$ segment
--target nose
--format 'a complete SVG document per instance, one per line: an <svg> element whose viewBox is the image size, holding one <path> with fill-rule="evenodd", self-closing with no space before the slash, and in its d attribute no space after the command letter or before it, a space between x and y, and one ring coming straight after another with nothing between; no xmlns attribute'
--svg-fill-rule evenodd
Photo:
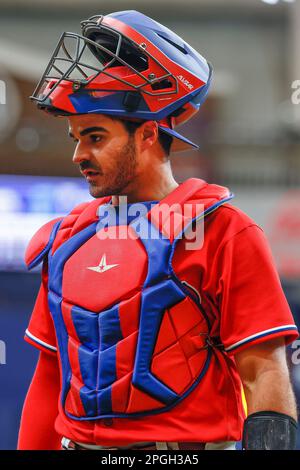
<svg viewBox="0 0 300 470"><path fill-rule="evenodd" d="M78 143L75 149L72 160L74 164L79 164L83 161L90 160L90 154L85 147Z"/></svg>

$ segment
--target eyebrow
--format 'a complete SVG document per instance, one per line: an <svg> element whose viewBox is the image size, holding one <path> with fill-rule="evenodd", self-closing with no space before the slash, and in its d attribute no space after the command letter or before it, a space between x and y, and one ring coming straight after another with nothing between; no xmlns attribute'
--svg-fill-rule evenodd
<svg viewBox="0 0 300 470"><path fill-rule="evenodd" d="M83 129L80 133L81 136L84 136L90 133L95 132L103 132L108 133L108 130L103 127L99 126L93 126L95 127L91 127ZM69 131L69 136L72 138L74 138L74 135Z"/></svg>

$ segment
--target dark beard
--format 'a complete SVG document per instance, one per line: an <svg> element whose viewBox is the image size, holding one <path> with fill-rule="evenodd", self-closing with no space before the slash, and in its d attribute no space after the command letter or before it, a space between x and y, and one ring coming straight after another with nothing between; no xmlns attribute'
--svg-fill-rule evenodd
<svg viewBox="0 0 300 470"><path fill-rule="evenodd" d="M94 198L98 198L103 197L114 195L118 195L122 194L126 187L132 182L136 175L137 162L136 155L136 150L135 143L133 135L129 135L128 142L124 147L121 153L116 156L115 161L115 173L112 177L112 181L108 183L105 187L100 187L95 184L90 183L90 193Z"/></svg>

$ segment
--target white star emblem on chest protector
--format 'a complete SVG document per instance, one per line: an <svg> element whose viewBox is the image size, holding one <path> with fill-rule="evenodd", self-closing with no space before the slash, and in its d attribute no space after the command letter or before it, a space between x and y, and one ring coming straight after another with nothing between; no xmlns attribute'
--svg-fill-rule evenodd
<svg viewBox="0 0 300 470"><path fill-rule="evenodd" d="M103 255L100 262L98 266L92 267L87 267L87 269L100 273L102 273L119 265L120 264L114 264L108 265L106 262L106 254L103 254Z"/></svg>

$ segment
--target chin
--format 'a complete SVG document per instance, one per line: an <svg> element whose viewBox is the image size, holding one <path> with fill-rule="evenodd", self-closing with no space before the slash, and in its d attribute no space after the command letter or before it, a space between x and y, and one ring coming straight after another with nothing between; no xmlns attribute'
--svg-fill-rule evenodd
<svg viewBox="0 0 300 470"><path fill-rule="evenodd" d="M124 182L118 183L120 184L113 182L115 183L110 185L105 186L101 186L94 183L89 183L89 191L92 197L97 198L105 197L115 195L126 195L128 191L128 188L129 182Z"/></svg>
<svg viewBox="0 0 300 470"><path fill-rule="evenodd" d="M91 185L90 183L89 190L90 194L92 197L97 198L105 197L113 195L114 193L111 188L106 188L101 186L95 185Z"/></svg>
<svg viewBox="0 0 300 470"><path fill-rule="evenodd" d="M107 195L104 189L98 186L89 185L89 192L92 197L97 198L103 197Z"/></svg>

